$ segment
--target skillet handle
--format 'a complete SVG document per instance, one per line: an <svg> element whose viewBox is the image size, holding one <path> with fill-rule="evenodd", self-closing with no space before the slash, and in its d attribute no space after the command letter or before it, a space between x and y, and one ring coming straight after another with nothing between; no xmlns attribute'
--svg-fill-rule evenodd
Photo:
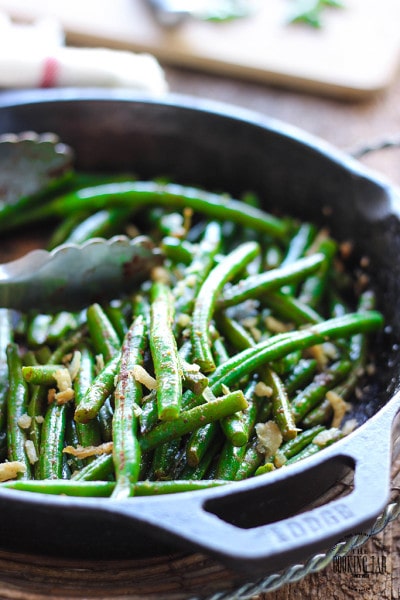
<svg viewBox="0 0 400 600"><path fill-rule="evenodd" d="M131 503L125 502L114 508L132 518L139 520L164 540L176 542L185 548L206 553L215 557L227 566L248 575L259 577L307 559L316 553L329 550L348 535L365 533L384 509L389 497L392 453L392 438L390 434L400 401L400 394L396 402L392 402L379 413L378 418L374 417L347 438L338 442L323 452L296 465L232 485L219 487L212 490L153 498L137 498ZM321 482L349 466L354 466L354 488L349 494L302 513L291 514L290 509L298 498L306 497L315 492L314 499L321 493ZM273 510L281 513L281 518L277 520Z"/></svg>

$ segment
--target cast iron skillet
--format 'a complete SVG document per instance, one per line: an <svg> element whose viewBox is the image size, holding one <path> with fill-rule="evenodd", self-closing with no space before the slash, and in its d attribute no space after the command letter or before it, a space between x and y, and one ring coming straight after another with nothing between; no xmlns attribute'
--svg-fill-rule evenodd
<svg viewBox="0 0 400 600"><path fill-rule="evenodd" d="M280 469L268 475L206 491L118 502L105 499L74 499L0 490L0 544L3 549L47 555L101 559L146 557L180 549L205 552L247 576L258 576L279 570L332 546L347 535L365 531L384 508L389 496L391 459L398 448L397 415L400 405L400 364L396 345L400 337L400 229L398 192L346 156L288 126L239 109L192 98L170 96L160 100L133 96L123 91L79 90L42 91L3 94L0 98L0 133L27 131L54 132L75 149L77 167L88 170L134 170L142 179L165 175L178 182L228 192L237 197L251 188L264 200L266 208L328 224L337 240L355 240L358 255L369 254L371 275L386 322L385 331L376 338L377 373L362 402L353 411L361 426L345 439L300 464ZM350 476L354 484L348 494L311 509L306 507L338 481Z"/></svg>

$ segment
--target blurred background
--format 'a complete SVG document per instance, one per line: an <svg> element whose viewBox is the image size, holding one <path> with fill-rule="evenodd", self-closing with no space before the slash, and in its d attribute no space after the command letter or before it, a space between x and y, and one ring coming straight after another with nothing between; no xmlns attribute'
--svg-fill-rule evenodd
<svg viewBox="0 0 400 600"><path fill-rule="evenodd" d="M121 86L151 93L182 93L232 103L293 124L351 153L375 146L394 146L400 136L400 2L394 0L86 0L0 0L0 89L60 86ZM400 151L393 147L361 157L363 162L378 169L396 183L400 182Z"/></svg>

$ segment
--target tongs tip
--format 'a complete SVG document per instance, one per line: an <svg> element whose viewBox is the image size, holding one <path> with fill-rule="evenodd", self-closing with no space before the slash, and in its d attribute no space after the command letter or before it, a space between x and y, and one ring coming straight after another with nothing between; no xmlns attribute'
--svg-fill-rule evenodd
<svg viewBox="0 0 400 600"><path fill-rule="evenodd" d="M93 238L82 244L67 243L59 246L50 251L42 250L35 250L14 261L0 265L0 306L20 310L24 312L33 309L52 313L60 310L81 309L93 302L105 302L122 294L132 292L139 284L149 277L152 269L162 263L163 257L162 252L149 237L141 235L131 239L121 234L108 239Z"/></svg>

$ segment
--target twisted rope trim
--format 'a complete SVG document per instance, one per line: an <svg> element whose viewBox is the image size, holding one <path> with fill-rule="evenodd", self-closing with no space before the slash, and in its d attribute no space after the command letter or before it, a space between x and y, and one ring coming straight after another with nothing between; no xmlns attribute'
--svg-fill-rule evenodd
<svg viewBox="0 0 400 600"><path fill-rule="evenodd" d="M343 557L351 551L363 545L372 537L379 533L391 522L398 518L400 514L400 500L388 505L385 510L377 519L371 529L364 533L356 534L345 541L339 542L327 552L318 554L312 557L304 564L293 565L283 572L269 575L255 583L249 583L245 584L233 592L220 592L208 597L206 600L250 600L260 594L275 591L285 585L299 581L308 575L325 569L336 557ZM193 597L192 600L200 600Z"/></svg>
<svg viewBox="0 0 400 600"><path fill-rule="evenodd" d="M350 152L351 156L358 159L370 153L392 148L400 148L400 137L394 137L390 139L378 140L377 142L362 146L351 151Z"/></svg>

